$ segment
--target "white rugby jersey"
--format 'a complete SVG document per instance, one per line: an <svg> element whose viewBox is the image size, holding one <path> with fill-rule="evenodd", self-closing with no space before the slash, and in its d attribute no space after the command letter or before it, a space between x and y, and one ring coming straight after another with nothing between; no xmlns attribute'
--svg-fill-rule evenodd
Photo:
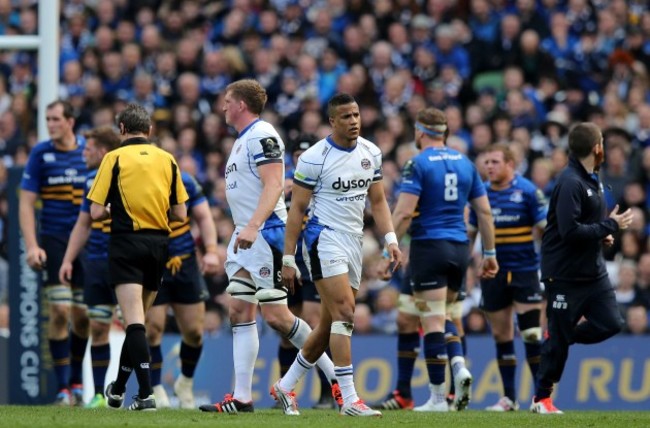
<svg viewBox="0 0 650 428"><path fill-rule="evenodd" d="M226 186L226 195L235 225L242 227L246 226L257 208L263 187L257 167L269 163L281 163L283 167L282 177L284 177L284 154L285 146L280 136L270 123L257 119L240 132L234 144L226 166L225 174ZM261 226L260 230L286 224L287 213L283 195L281 195L272 214Z"/></svg>
<svg viewBox="0 0 650 428"><path fill-rule="evenodd" d="M350 149L340 147L328 136L304 152L300 157L294 175L294 184L313 190L313 200L312 214L308 224L317 224L339 231L359 235L363 235L363 213L366 203L366 195L371 184L382 179L382 158L380 149L370 141L359 137L356 146Z"/></svg>

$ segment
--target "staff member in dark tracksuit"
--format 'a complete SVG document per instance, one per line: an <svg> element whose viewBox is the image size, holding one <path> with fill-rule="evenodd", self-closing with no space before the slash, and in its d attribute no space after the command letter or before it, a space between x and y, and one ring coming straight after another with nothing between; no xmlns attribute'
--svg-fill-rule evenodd
<svg viewBox="0 0 650 428"><path fill-rule="evenodd" d="M552 402L551 395L554 383L559 382L568 356L568 348L572 343L592 344L601 342L620 332L623 322L618 310L614 291L608 277L602 252L602 245L611 246L614 241L612 234L629 226L632 220L631 210L618 214L618 204L607 218L602 184L598 178L597 172L604 158L603 134L594 123L581 123L573 128L569 135L570 158L568 167L561 174L551 196L546 226L542 241L541 271L547 294L548 337L543 345L536 392L530 410L535 413L562 413ZM587 321L578 323L583 316Z"/></svg>

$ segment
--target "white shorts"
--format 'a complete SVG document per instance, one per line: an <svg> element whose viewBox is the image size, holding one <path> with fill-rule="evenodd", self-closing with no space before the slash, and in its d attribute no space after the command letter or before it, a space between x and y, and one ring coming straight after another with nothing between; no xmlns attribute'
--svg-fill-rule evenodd
<svg viewBox="0 0 650 428"><path fill-rule="evenodd" d="M347 273L351 287L358 290L360 285L362 269L362 237L336 231L326 228L308 230L304 237L309 256L305 258L314 281Z"/></svg>
<svg viewBox="0 0 650 428"><path fill-rule="evenodd" d="M239 233L242 228L237 226L230 240L227 251L227 255L225 266L226 274L230 280L237 272L242 269L246 270L251 276L255 285L256 289L267 289L280 288L282 285L281 274L285 227L275 227L263 230L259 232L257 238L249 249L238 249L237 253L234 252L234 244Z"/></svg>

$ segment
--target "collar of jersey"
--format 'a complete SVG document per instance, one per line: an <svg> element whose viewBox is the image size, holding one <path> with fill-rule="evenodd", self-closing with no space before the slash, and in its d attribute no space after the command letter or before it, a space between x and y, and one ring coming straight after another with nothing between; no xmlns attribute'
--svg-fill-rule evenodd
<svg viewBox="0 0 650 428"><path fill-rule="evenodd" d="M341 146L336 144L332 139L331 134L326 137L326 141L335 148L342 151L350 152L354 151L357 146L357 144L356 143L353 147L347 148Z"/></svg>
<svg viewBox="0 0 650 428"><path fill-rule="evenodd" d="M252 126L261 121L261 119L257 118L259 119L256 119L248 125L238 134L237 138L241 138Z"/></svg>
<svg viewBox="0 0 650 428"><path fill-rule="evenodd" d="M120 146L122 147L130 145L143 144L150 144L149 140L143 137L132 137L134 138L130 138L123 141Z"/></svg>

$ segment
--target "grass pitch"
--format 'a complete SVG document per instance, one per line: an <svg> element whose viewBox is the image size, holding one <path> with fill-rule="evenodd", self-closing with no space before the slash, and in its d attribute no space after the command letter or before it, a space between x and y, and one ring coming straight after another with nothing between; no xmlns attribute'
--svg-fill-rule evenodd
<svg viewBox="0 0 650 428"><path fill-rule="evenodd" d="M440 414L432 413L419 413L407 411L385 411L383 418L356 418L339 416L335 411L301 409L301 416L291 417L283 415L280 410L262 409L252 414L229 415L225 414L204 413L199 411L166 409L153 412L128 412L124 410L99 409L62 408L47 406L0 406L0 427L45 427L50 428L67 427L113 428L122 427L181 427L185 428L225 426L234 427L260 427L264 428L305 426L333 428L391 426L404 425L415 427L429 427L433 426L446 427L541 427L545 426L560 427L624 427L650 427L650 412L638 412L616 411L607 412L587 411L569 411L563 415L538 415L523 411L502 414L482 411L469 410L464 412Z"/></svg>

